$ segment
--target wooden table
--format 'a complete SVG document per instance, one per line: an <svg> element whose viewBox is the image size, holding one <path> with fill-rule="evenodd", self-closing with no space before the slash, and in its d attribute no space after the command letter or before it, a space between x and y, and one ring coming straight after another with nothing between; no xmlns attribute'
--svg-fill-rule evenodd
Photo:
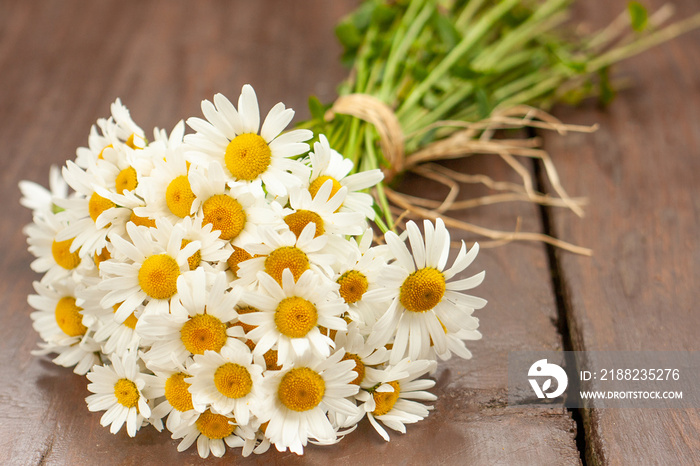
<svg viewBox="0 0 700 466"><path fill-rule="evenodd" d="M440 366L434 391L439 398L429 418L384 443L366 423L335 447L309 447L303 458L271 451L246 462L265 464L580 464L700 464L700 414L697 409L663 410L638 409L571 411L561 407L507 407L507 355L517 350L700 350L697 280L700 273L700 32L696 31L619 65L616 70L633 81L606 110L590 102L577 109L560 108L555 113L567 122L602 126L595 134L542 135L569 192L591 200L583 220L561 210L543 210L523 204L475 209L462 214L468 221L493 228L513 229L513 219L520 215L523 229L548 232L596 250L592 259L550 250L539 244L514 243L481 252L477 267L488 272L479 294L490 301L478 314L484 339L471 345L475 357L471 361L454 360ZM29 353L37 344L26 301L38 276L31 271L21 227L30 221L30 213L19 205L18 180L27 179L46 184L49 166L74 157L76 147L86 145L88 130L96 118L107 115L111 101L120 96L142 128L171 128L179 119L200 114L199 102L219 91L235 99L244 83L253 83L264 109L281 100L305 116L306 99L312 93L329 102L345 72L337 61L340 49L333 39L333 25L357 4L357 0L257 1L156 1L1 0L0 5L0 167L2 199L7 210L0 227L0 294L5 302L0 313L0 464L215 464L242 460L229 452L223 459L200 460L194 448L179 454L168 435L147 427L133 440L123 432L113 435L99 425L100 414L85 409L86 379ZM627 2L580 2L578 20L605 25ZM513 175L493 158L478 157L458 163L458 168L507 179ZM675 0L679 18L697 12L695 0ZM401 189L416 189L409 177Z"/></svg>

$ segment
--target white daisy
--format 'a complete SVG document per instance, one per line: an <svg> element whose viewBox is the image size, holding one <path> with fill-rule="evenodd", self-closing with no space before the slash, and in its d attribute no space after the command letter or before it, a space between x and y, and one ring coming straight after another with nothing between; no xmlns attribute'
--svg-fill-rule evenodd
<svg viewBox="0 0 700 466"><path fill-rule="evenodd" d="M154 371L151 394L157 400L151 412L150 422L160 430L162 429L162 419L167 415L166 427L172 433L184 424L193 424L198 414L194 409L192 401L192 396L189 390L190 385L185 379L191 376L183 366L167 371L158 370Z"/></svg>
<svg viewBox="0 0 700 466"><path fill-rule="evenodd" d="M249 348L242 342L231 338L229 344L221 348L219 352L205 351L203 355L194 355L194 363L189 367L192 377L186 380L191 383L190 392L192 393L194 406L197 411L202 412L209 407L216 413L227 414L232 413L238 425L247 425L250 420L250 407L258 404L257 395L262 379L263 367L253 363L253 358Z"/></svg>
<svg viewBox="0 0 700 466"><path fill-rule="evenodd" d="M67 227L66 223L61 221L57 215L47 213L46 215L39 215L34 217L34 222L26 226L23 230L27 237L28 249L36 258L30 265L33 271L45 274L42 280L51 283L70 276L86 265L80 253L80 248L73 248L74 238L58 239Z"/></svg>
<svg viewBox="0 0 700 466"><path fill-rule="evenodd" d="M412 361L405 359L394 366L390 366L380 373L376 372L372 374L378 385L370 392L362 391L364 402L363 407L371 424L375 429L386 441L390 440L389 435L377 421L381 421L385 426L402 433L406 432L405 424L414 423L427 417L432 407L413 400L432 401L438 399L434 394L424 391L435 386L435 381L417 378L434 369L436 365L435 361L422 360Z"/></svg>
<svg viewBox="0 0 700 466"><path fill-rule="evenodd" d="M358 386L351 383L356 376L353 370L354 362L349 360L341 361L344 352L340 350L324 360L316 358L309 353L296 361L293 365L285 366L281 371L266 371L263 383L264 398L258 416L261 421L268 423L264 433L280 452L288 449L300 456L309 439L328 444L337 441L337 432L327 417L327 413L341 413L348 417L355 417L359 408L346 398L357 394Z"/></svg>
<svg viewBox="0 0 700 466"><path fill-rule="evenodd" d="M228 282L224 272L218 273L214 280L206 278L209 274L201 268L178 277L179 298L171 300L170 313L148 315L140 319L137 328L143 338L152 343L152 347L141 356L149 368L159 369L181 367L187 359L197 354L204 354L206 350L219 351L225 346L235 344L234 337L243 337L243 330L237 326L229 326L237 316L235 308L239 294L236 290L228 292Z"/></svg>
<svg viewBox="0 0 700 466"><path fill-rule="evenodd" d="M102 300L101 306L108 308L121 303L116 313L116 321L123 322L140 304L145 303L144 313L167 313L170 299L178 295L178 277L189 269L188 258L200 248L199 242L194 241L181 248L183 238L181 231L174 231L166 243L154 239L147 228L128 223L126 228L131 242L116 235L111 237L112 244L117 252L128 258L129 262L112 259L102 262L100 268L104 278L98 287L108 292Z"/></svg>
<svg viewBox="0 0 700 466"><path fill-rule="evenodd" d="M255 256L238 264L239 283L244 286L256 284L259 272L263 271L281 283L283 270L289 269L296 280L307 270L312 270L326 277L333 277L332 266L336 260L334 255L326 253L325 248L329 238L325 235L315 237L315 224L312 222L305 226L298 238L290 229L279 231L269 228L260 228L259 232L262 242L245 244L245 251Z"/></svg>
<svg viewBox="0 0 700 466"><path fill-rule="evenodd" d="M255 430L250 427L237 425L233 416L215 413L208 409L202 413L198 413L193 421L184 422L173 432L172 439L182 439L177 448L179 452L186 451L196 440L198 454L203 458L207 458L211 452L215 457L222 457L226 451L226 445L232 448L243 447L243 456L249 455L253 450L257 442Z"/></svg>
<svg viewBox="0 0 700 466"><path fill-rule="evenodd" d="M474 329L475 320L471 315L474 309L480 309L486 304L486 300L461 293L477 286L483 281L484 271L469 278L449 281L473 262L479 249L477 244L467 253L464 242L451 268L445 269L449 253L450 241L449 233L441 219L437 219L435 227L428 221L424 221L425 241L414 221L407 223L408 238L414 255L410 254L404 242L394 232L388 232L385 236L387 244L396 258L395 262L385 267L382 273L384 289L375 293L375 297L389 298L393 300L383 316L378 320L368 339L369 345L384 345L394 338L390 363L395 364L406 355L413 360L427 358L432 344L439 354L447 351L447 338L443 326L449 329Z"/></svg>
<svg viewBox="0 0 700 466"><path fill-rule="evenodd" d="M92 394L85 399L91 412L100 411L105 411L100 421L102 426L111 425L110 432L116 434L126 422L127 435L133 437L152 413L148 403L150 385L152 376L140 372L138 365L133 354L129 353L124 357L112 357L112 366L103 366L97 365L86 376L91 382L87 388Z"/></svg>
<svg viewBox="0 0 700 466"><path fill-rule="evenodd" d="M285 269L282 274L282 285L264 272L259 273L260 291L243 293L245 301L260 311L239 315L239 319L244 323L257 326L248 333L247 337L257 343L253 354L262 355L276 346L278 353L278 364L289 362L309 351L321 357L328 357L334 342L320 332L319 327L331 330L346 330L347 324L341 317L348 308L337 294L335 285L322 279L311 269L303 273L296 282L291 271Z"/></svg>
<svg viewBox="0 0 700 466"><path fill-rule="evenodd" d="M349 175L354 166L352 161L346 158L331 148L325 136L319 134L319 141L314 144L314 151L309 154L312 171L308 186L309 193L315 197L323 185L330 180L332 184L331 197L343 187L347 188L348 194L341 207L341 211L360 212L369 219L374 219L375 212L373 208L374 202L370 195L362 192L380 182L383 178L382 170L376 169L363 171Z"/></svg>
<svg viewBox="0 0 700 466"><path fill-rule="evenodd" d="M191 169L189 177L195 198L191 207L191 213L197 213L203 217L203 224L212 224L212 228L219 231L221 239L232 242L237 245L241 246L248 243L260 241L257 235L259 225L272 224L281 220L273 207L260 198L244 190L238 189L231 190L227 188L222 166L216 162L211 162L205 170L201 168Z"/></svg>
<svg viewBox="0 0 700 466"><path fill-rule="evenodd" d="M74 367L74 372L83 375L89 371L93 365L99 362L98 353L101 347L90 337L83 313L83 309L79 306L76 296L76 283L71 279L52 282L51 286L37 282L32 283L37 294L28 296L28 304L36 310L30 314L35 329L45 343L39 343L39 350L32 351L33 355L59 354L52 362L64 367Z"/></svg>
<svg viewBox="0 0 700 466"><path fill-rule="evenodd" d="M307 167L288 158L308 152L309 146L304 142L312 137L311 131L304 129L293 130L281 135L294 116L294 111L279 103L271 109L260 128L260 116L257 98L251 85L245 85L239 98L237 110L226 97L220 94L214 96L214 103L207 100L202 101L202 111L206 119L190 118L186 122L198 133L185 136L185 142L195 150L190 156L207 160L214 160L226 167L228 174L232 178L231 186L243 184L258 195L262 195L262 187L274 195L285 196L289 187L300 185L300 178L308 177Z"/></svg>

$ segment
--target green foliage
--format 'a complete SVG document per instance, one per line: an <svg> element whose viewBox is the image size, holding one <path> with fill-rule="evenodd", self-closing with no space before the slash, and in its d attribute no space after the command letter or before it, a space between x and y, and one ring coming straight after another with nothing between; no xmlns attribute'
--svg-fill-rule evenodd
<svg viewBox="0 0 700 466"><path fill-rule="evenodd" d="M630 16L631 24L632 28L637 32L641 32L646 28L648 21L648 14L646 8L637 1L632 1L628 3L628 11Z"/></svg>

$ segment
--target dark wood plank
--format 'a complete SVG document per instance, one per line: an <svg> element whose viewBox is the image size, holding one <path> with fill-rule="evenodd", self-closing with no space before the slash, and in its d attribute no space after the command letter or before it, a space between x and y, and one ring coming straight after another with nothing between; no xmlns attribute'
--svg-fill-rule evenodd
<svg viewBox="0 0 700 466"><path fill-rule="evenodd" d="M596 122L602 127L593 135L546 136L546 146L555 156L563 180L571 192L591 199L586 218L582 220L554 211L556 231L563 237L593 248L596 254L590 259L558 253L565 290L574 349L581 350L700 350L697 277L700 271L700 203L700 111L700 32L696 31L619 65L615 74L629 78L634 85L620 93L607 110L591 104L579 109L560 109L556 114L567 122L590 124ZM697 410L601 409L587 412L588 456L591 464L697 464L700 460L700 422ZM603 25L616 12L625 8L625 1L579 5L580 16L592 24ZM700 11L694 0L676 0L676 17L683 18ZM648 1L651 9L660 7L664 2Z"/></svg>
<svg viewBox="0 0 700 466"><path fill-rule="evenodd" d="M110 103L119 95L142 127L171 127L181 118L199 114L199 102L219 91L235 99L245 81L254 83L264 109L281 100L305 115L305 101L310 93L330 101L336 84L344 75L332 31L335 22L358 2L307 1L302 5L281 0L252 2L205 1L194 4L183 1L36 1L14 2L0 1L0 135L5 143L0 160L1 191L10 221L0 222L0 293L6 300L0 319L0 370L4 376L0 389L0 461L4 464L69 464L202 463L194 449L179 454L169 435L147 427L131 440L123 431L115 436L99 425L100 414L86 411L87 380L51 363L49 358L29 355L39 339L31 327L26 299L37 276L31 272L21 226L30 221L29 213L18 204L17 182L22 178L46 183L49 166L73 157L76 146L85 145L90 124L107 113ZM484 339L471 345L475 358L470 361L453 360L438 369L435 410L426 421L409 427L407 435L394 434L387 445L365 422L336 447L309 447L304 458L273 452L247 460L252 463L354 464L358 463L533 464L579 464L579 455L574 441L575 425L564 408L506 408L507 358L509 351L562 349L556 326L557 315L544 248L536 244L515 244L483 251L475 266L487 271L487 281L479 291L490 303L479 315ZM526 205L507 205L461 213L461 218L493 228L513 229L517 215L523 218L523 229L539 230L538 210ZM454 165L467 172L484 172L501 179L516 179L503 164L485 156ZM422 180L407 177L400 189L414 192L427 186ZM210 457L206 463L240 461L232 451L219 461Z"/></svg>

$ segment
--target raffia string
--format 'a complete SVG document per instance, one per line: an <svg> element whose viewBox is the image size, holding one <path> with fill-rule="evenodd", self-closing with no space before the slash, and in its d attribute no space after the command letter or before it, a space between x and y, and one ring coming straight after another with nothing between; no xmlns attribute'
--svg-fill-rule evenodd
<svg viewBox="0 0 700 466"><path fill-rule="evenodd" d="M408 171L443 184L450 190L442 202L411 196L385 188L387 198L399 209L399 219L406 217L434 219L441 216L446 225L489 238L496 244L519 240L543 242L581 255L591 255L592 251L543 234L519 231L519 221L514 231L499 231L478 226L444 215L445 212L510 201L525 201L550 206L564 206L582 217L585 199L573 199L565 192L549 154L540 148L540 138L514 139L493 139L494 132L501 129L515 129L528 127L551 130L564 134L569 131L590 132L597 130L597 125L591 126L568 125L542 110L523 105L496 111L488 118L474 123L459 121L441 121L422 129L418 134L432 129L451 128L453 133L445 138L434 142L411 154L405 155L405 137L400 123L392 108L375 97L367 94L349 94L338 98L325 116L329 121L337 114L350 115L372 124L377 131L380 148L389 166L383 169L386 182L390 182L396 174ZM485 175L459 173L432 162L469 156L475 154L494 154L504 160L521 178L522 184L495 181ZM517 159L522 157L540 159L548 179L558 198L537 192L529 169ZM503 193L472 199L457 201L461 183L478 183Z"/></svg>

